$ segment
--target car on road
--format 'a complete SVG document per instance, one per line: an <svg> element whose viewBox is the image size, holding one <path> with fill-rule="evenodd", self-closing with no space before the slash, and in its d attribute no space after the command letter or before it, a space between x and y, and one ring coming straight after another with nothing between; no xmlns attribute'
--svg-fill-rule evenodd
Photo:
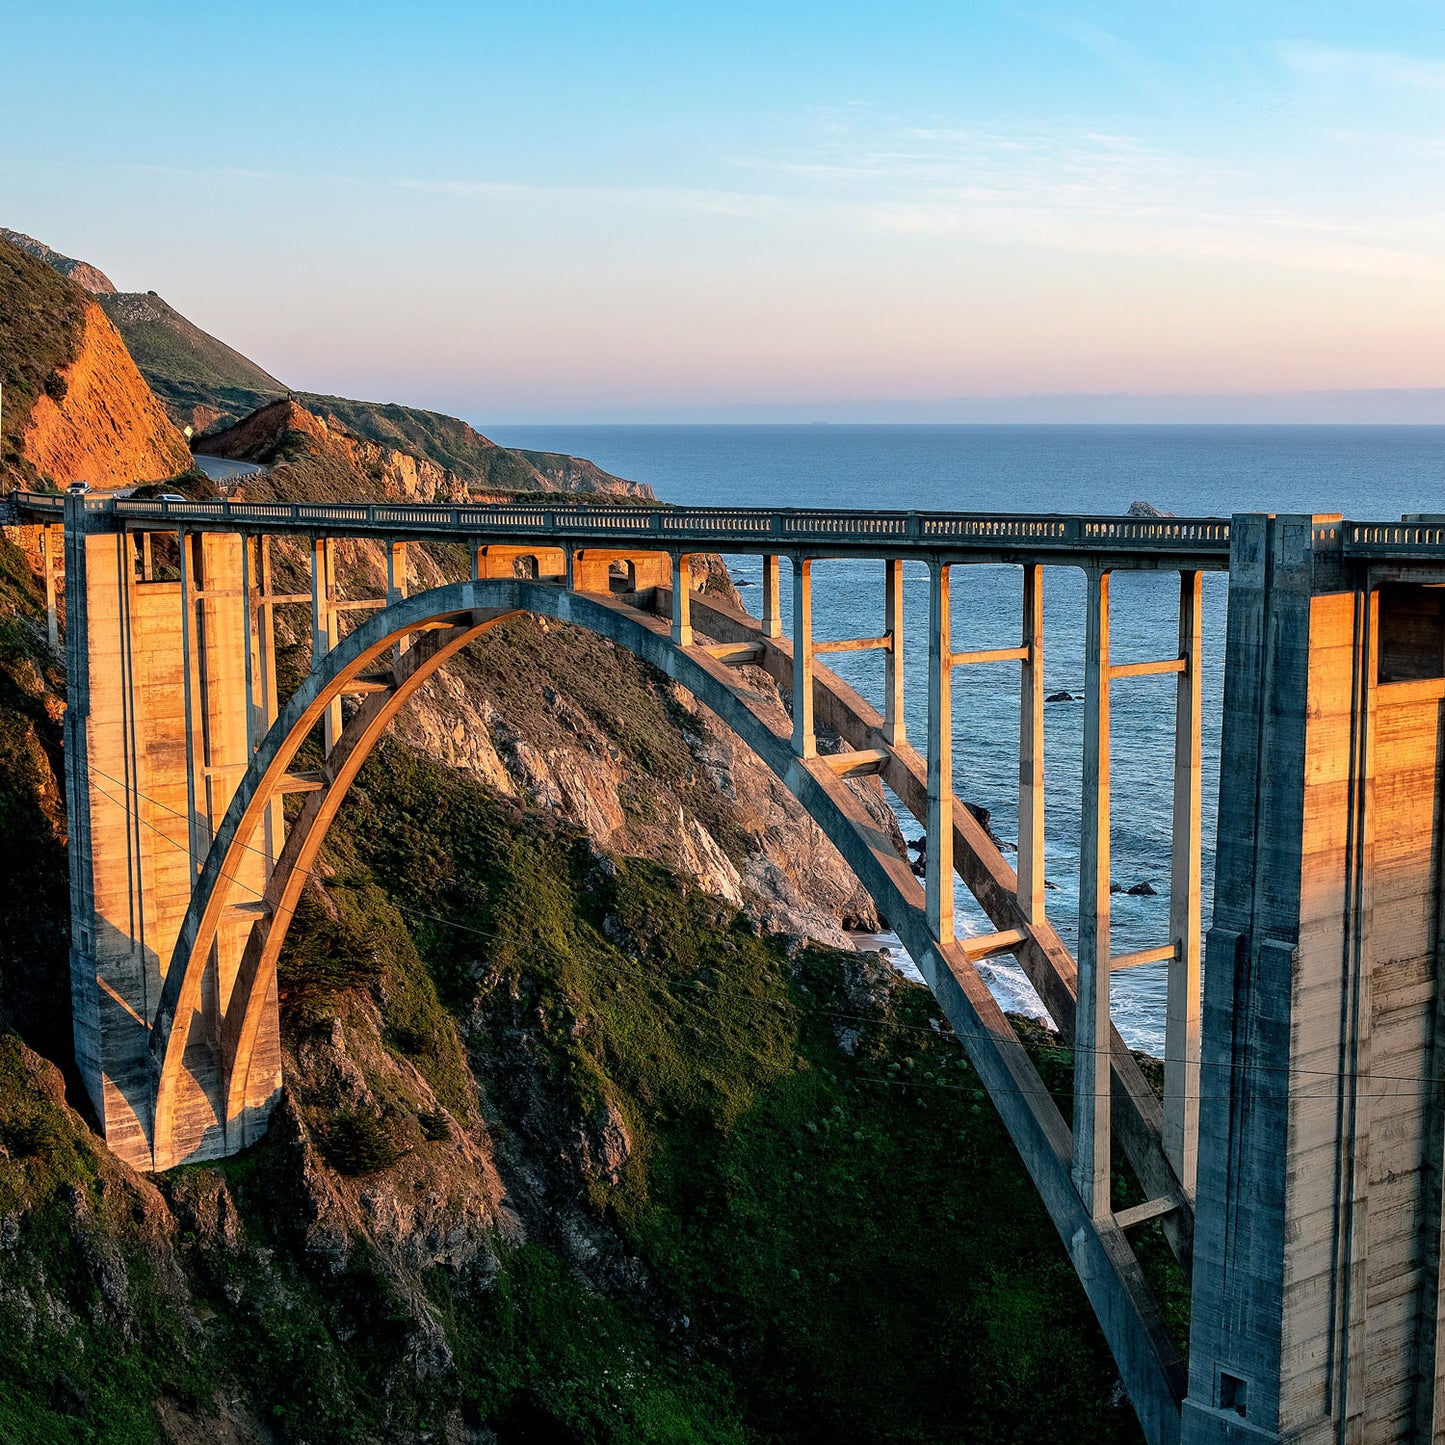
<svg viewBox="0 0 1445 1445"><path fill-rule="evenodd" d="M66 489L68 495L83 495L88 493L90 489L89 483L82 480L70 482Z"/></svg>

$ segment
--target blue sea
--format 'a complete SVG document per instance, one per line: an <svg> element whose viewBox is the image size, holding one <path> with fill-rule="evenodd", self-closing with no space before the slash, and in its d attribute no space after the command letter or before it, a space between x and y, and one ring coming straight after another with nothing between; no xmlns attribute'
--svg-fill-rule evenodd
<svg viewBox="0 0 1445 1445"><path fill-rule="evenodd" d="M1240 511L1339 512L1348 518L1391 519L1407 512L1445 512L1445 427L1093 426L799 426L535 426L486 429L500 443L585 456L614 474L649 483L661 499L681 504L860 507L1119 515L1138 499L1180 516L1225 516ZM1147 881L1157 896L1115 895L1112 946L1116 954L1167 941L1174 703L1169 678L1121 681L1113 687L1111 877L1125 889ZM1016 837L1018 709L1017 664L963 668L954 678L955 786L962 797L991 810L993 831L1009 843ZM1071 947L1076 937L1082 707L1062 701L1046 707L1046 852L1049 913ZM1176 654L1177 579L1173 574L1116 573L1111 584L1111 645L1119 663ZM953 644L956 650L1017 645L1022 582L1016 568L977 566L953 571ZM840 561L814 564L815 634L820 640L882 631L882 564ZM1211 908L1226 591L1223 575L1205 576L1205 927ZM1045 670L1047 691L1082 691L1083 574L1051 567L1045 575ZM1115 976L1114 1022L1131 1046L1163 1053L1165 966L1153 964ZM912 736L925 737L927 580L924 568L909 566L905 582L907 716ZM1007 959L984 968L1005 1007L1044 1015L1024 976ZM843 654L829 661L870 699L881 700L881 657ZM746 602L757 611L759 567L751 557L729 558ZM992 927L959 884L959 931L986 932ZM906 837L922 832L898 805Z"/></svg>

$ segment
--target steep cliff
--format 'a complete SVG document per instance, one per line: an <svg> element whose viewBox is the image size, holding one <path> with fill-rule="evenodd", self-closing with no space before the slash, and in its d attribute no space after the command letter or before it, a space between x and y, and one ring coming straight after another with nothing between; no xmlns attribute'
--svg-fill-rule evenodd
<svg viewBox="0 0 1445 1445"><path fill-rule="evenodd" d="M401 735L427 754L468 772L501 794L546 810L586 831L602 844L660 861L775 928L846 946L843 926L875 928L877 910L821 833L777 780L689 695L626 654L582 630L530 617L507 622L425 687L397 721ZM225 433L225 452L271 465L267 475L246 480L243 495L258 500L429 500L456 496L429 465L351 437L295 404L281 401ZM385 590L385 562L379 546L348 542L338 548L337 567L348 596L377 596ZM456 547L414 547L410 585L417 590L465 575L466 556ZM277 615L278 642L299 669L310 643L309 618L297 611ZM299 545L279 543L273 548L279 586L304 591L308 562ZM886 829L897 830L876 778L854 784ZM738 599L721 564L698 569L698 584ZM753 687L780 716L784 708L773 682L759 670L749 670Z"/></svg>
<svg viewBox="0 0 1445 1445"><path fill-rule="evenodd" d="M29 255L0 240L0 379L4 384L4 465L11 478L29 483L46 479L61 485L80 479L99 489L169 477L190 468L190 452L132 362L123 342L97 304L75 283Z"/></svg>
<svg viewBox="0 0 1445 1445"><path fill-rule="evenodd" d="M312 485L325 468L336 473L336 485L362 486L369 494L379 487L387 499L451 502L501 500L520 494L566 491L651 499L651 488L610 476L589 462L554 457L559 462L576 462L573 470L558 473L559 481L532 466L524 470L511 463L500 462L484 477L474 468L466 472L453 471L435 461L407 437L399 438L408 445L398 448L353 432L334 412L318 414L292 399L273 401L230 426L205 437L196 447L201 454L254 462L270 467L311 461Z"/></svg>
<svg viewBox="0 0 1445 1445"><path fill-rule="evenodd" d="M1138 1431L1077 1282L994 1112L929 996L872 955L806 945L876 919L855 881L788 794L695 700L643 665L578 629L520 617L501 626L421 693L359 777L309 881L279 966L285 1094L267 1138L235 1159L146 1179L116 1162L65 1097L69 1052L66 838L60 729L64 679L44 640L43 598L25 555L0 538L0 968L0 1440L134 1445L340 1445L344 1442L629 1445L1081 1440L1137 1443ZM446 493L448 468L283 402L249 421L244 444L273 467L245 487L257 498L379 499ZM2 311L6 386L63 404L89 341L90 309L77 287L50 272L47 307ZM307 609L283 604L276 621L282 687L296 683L310 660ZM376 596L384 581L379 552L358 542L338 549L344 595ZM413 588L463 575L461 547L413 547ZM1063 1098L1069 1055L1035 1029L1025 1040ZM304 592L307 561L297 546L274 547L278 591ZM0 245L0 308L17 295L3 280L39 263ZM875 779L856 785L883 827L892 822ZM784 704L760 672L749 677L765 706ZM697 580L737 598L716 564Z"/></svg>
<svg viewBox="0 0 1445 1445"><path fill-rule="evenodd" d="M79 347L74 359L55 373L58 380L35 400L21 440L22 453L39 472L61 486L81 479L100 491L168 477L190 470L190 450L136 369L120 337L99 306L92 302L86 309Z"/></svg>
<svg viewBox="0 0 1445 1445"><path fill-rule="evenodd" d="M314 412L375 443L432 460L476 490L594 492L645 498L654 496L651 487L612 476L588 460L561 454L499 446L456 417L404 406L352 401L330 396L304 394L299 398Z"/></svg>
<svg viewBox="0 0 1445 1445"><path fill-rule="evenodd" d="M295 399L334 429L448 475L442 489L448 493L599 492L651 499L650 487L612 476L588 460L568 455L501 447L458 418L417 408L309 393L296 393L258 364L194 324L154 292L120 293L96 267L58 253L35 239L0 229L0 239L9 238L22 252L94 292L123 339L139 369L177 426L190 426L195 435L208 434L202 450L218 455L231 455L214 447L235 445L234 440L213 436L281 398Z"/></svg>
<svg viewBox="0 0 1445 1445"><path fill-rule="evenodd" d="M23 1445L102 1440L126 1445L569 1442L735 1445L1139 1439L1079 1287L998 1121L931 1000L874 956L810 949L735 906L714 882L631 851L677 849L703 828L744 880L758 851L722 780L704 773L705 716L659 678L568 628L498 630L450 680L468 713L496 710L488 735L501 771L449 766L406 740L407 727L440 728L457 704L425 703L362 772L315 868L280 964L285 1097L268 1137L240 1157L147 1180L118 1164L66 1103L53 1059L66 1060L65 822L59 808L59 675L46 654L38 591L20 552L0 542L0 852L15 888L0 891L0 1010L23 1037L0 1036L0 1438ZM573 821L589 811L562 781L602 762L616 773L619 821L588 818L613 844L604 848ZM1038 1034L1028 1037L1055 1087L1067 1091L1067 1054ZM339 559L348 591L375 585L374 563L358 546ZM281 629L283 676L305 664L305 626ZM418 555L421 584L456 562L444 552ZM299 581L300 559L282 554L278 585ZM733 771L733 792L753 792L757 780Z"/></svg>

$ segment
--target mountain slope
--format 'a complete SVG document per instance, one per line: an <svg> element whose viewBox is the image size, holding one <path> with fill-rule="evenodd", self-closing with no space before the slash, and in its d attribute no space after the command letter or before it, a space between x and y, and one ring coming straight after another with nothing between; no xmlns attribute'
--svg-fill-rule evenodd
<svg viewBox="0 0 1445 1445"><path fill-rule="evenodd" d="M346 429L368 440L431 459L473 488L504 491L596 491L651 499L651 487L614 477L588 460L559 454L499 446L456 417L397 404L367 403L305 392L298 397L311 411L339 421Z"/></svg>
<svg viewBox="0 0 1445 1445"><path fill-rule="evenodd" d="M4 383L3 470L10 481L30 485L48 479L59 486L82 479L98 489L167 478L190 469L190 452L133 363L122 340L97 303L77 284L26 252L0 241L0 382Z"/></svg>
<svg viewBox="0 0 1445 1445"><path fill-rule="evenodd" d="M114 294L116 289L107 276L97 268L87 262L63 255L34 238L0 226L0 240L36 258L93 295L102 296Z"/></svg>
<svg viewBox="0 0 1445 1445"><path fill-rule="evenodd" d="M292 389L253 361L194 324L154 292L120 293L97 268L59 253L33 238L0 229L20 249L92 291L124 340L135 363L178 426L190 426L196 436L209 433L197 450L222 456L215 435L276 400L293 395ZM448 488L460 498L468 489L486 492L597 492L651 499L650 487L612 476L589 461L568 455L500 447L457 417L397 404L366 402L314 393L295 393L306 408L360 438L438 468L448 474Z"/></svg>
<svg viewBox="0 0 1445 1445"><path fill-rule="evenodd" d="M288 387L246 357L200 329L153 292L143 293L114 293L100 302L124 338L136 364L174 415L199 432L226 418L240 416L287 393Z"/></svg>

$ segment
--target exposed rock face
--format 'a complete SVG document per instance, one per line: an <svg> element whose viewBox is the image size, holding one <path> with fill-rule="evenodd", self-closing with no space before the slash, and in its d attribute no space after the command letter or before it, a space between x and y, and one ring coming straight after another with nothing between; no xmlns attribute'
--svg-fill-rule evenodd
<svg viewBox="0 0 1445 1445"><path fill-rule="evenodd" d="M46 263L93 295L114 295L117 289L100 270L87 262L63 255L30 236L0 227L0 239Z"/></svg>
<svg viewBox="0 0 1445 1445"><path fill-rule="evenodd" d="M136 369L119 335L97 304L87 306L81 350L73 363L57 374L61 381L37 399L23 435L23 453L36 469L62 486L81 479L100 491L170 477L187 470L192 465L188 447Z"/></svg>
<svg viewBox="0 0 1445 1445"><path fill-rule="evenodd" d="M609 847L662 861L734 907L744 907L765 928L849 948L845 928L878 929L877 908L833 847L778 778L729 730L680 687L670 686L672 701L690 724L684 735L701 776L683 790L659 788L599 722L566 696L564 677L543 690L543 710L524 718L514 708L504 713L483 667L469 674L457 670L429 681L398 719L398 732L413 746L463 769L504 794L554 812ZM901 835L876 778L849 782L902 851ZM749 681L767 709L781 719L785 712L774 682L759 669L747 669ZM700 784L713 802L712 828L697 814L692 801ZM719 813L732 843L731 856L716 834ZM510 625L537 629L538 619ZM558 663L566 665L566 649L558 647Z"/></svg>
<svg viewBox="0 0 1445 1445"><path fill-rule="evenodd" d="M257 462L267 465L283 462L302 449L327 455L378 480L389 498L406 501L460 501L468 499L467 486L433 462L366 441L327 421L294 401L281 400L261 408L234 425L206 438L198 450L213 456Z"/></svg>

